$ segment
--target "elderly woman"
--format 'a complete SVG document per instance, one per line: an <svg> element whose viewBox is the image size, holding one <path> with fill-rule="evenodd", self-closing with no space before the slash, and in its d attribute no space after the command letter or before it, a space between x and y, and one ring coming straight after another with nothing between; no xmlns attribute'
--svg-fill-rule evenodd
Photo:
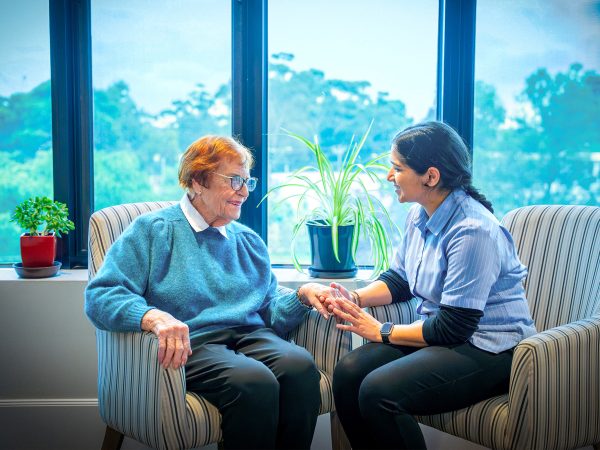
<svg viewBox="0 0 600 450"><path fill-rule="evenodd" d="M152 331L159 339L159 360L165 368L185 365L187 389L201 395L218 408L222 416L223 443L225 448L310 448L320 404L319 374L311 355L305 350L279 337L298 324L313 305L326 317L327 312L308 285L297 292L279 287L271 268L266 246L256 233L235 221L240 215L242 205L258 181L248 173L254 161L251 154L243 145L228 137L206 136L193 143L182 157L179 170L179 183L187 191L177 205L144 215L135 220L109 250L103 265L86 290L85 312L97 328L115 331Z"/></svg>

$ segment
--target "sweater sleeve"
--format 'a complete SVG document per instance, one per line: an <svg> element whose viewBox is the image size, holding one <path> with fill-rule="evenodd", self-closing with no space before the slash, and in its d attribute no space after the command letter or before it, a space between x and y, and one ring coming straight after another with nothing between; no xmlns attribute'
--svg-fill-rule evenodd
<svg viewBox="0 0 600 450"><path fill-rule="evenodd" d="M269 274L270 282L266 295L259 312L266 326L274 330L279 336L283 337L303 320L310 309L305 306L298 300L295 290L278 285L277 279L270 266L270 260L266 246L260 237L256 236L255 249L259 249L264 246L264 252L263 256L266 262L266 269Z"/></svg>
<svg viewBox="0 0 600 450"><path fill-rule="evenodd" d="M466 342L473 334L476 330L480 319L483 315L482 311L475 309L456 307L441 305L439 312L435 316L427 318L423 324L423 337L429 345L448 345L462 343Z"/></svg>
<svg viewBox="0 0 600 450"><path fill-rule="evenodd" d="M385 283L389 290L392 296L392 303L397 303L410 300L413 296L410 290L408 282L404 279L396 271L389 269L380 275L377 280Z"/></svg>
<svg viewBox="0 0 600 450"><path fill-rule="evenodd" d="M106 255L102 266L97 274L89 283L85 292L85 311L88 317L97 328L114 331L141 331L141 319L147 311L154 308L148 305L144 297L148 284L153 236L166 236L168 232L166 223L161 220L150 221L144 218L140 218L133 222L113 244Z"/></svg>
<svg viewBox="0 0 600 450"><path fill-rule="evenodd" d="M275 331L281 337L297 326L305 317L309 309L299 301L294 290L284 287L278 285L275 275L271 272L271 285L261 315L267 326Z"/></svg>

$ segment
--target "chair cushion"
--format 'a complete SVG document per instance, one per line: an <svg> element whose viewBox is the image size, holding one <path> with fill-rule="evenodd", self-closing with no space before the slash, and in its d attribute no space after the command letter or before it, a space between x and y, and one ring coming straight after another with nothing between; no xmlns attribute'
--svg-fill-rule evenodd
<svg viewBox="0 0 600 450"><path fill-rule="evenodd" d="M508 394L483 401L469 407L454 411L441 414L426 416L417 416L417 420L424 424L481 445L494 449L504 448L505 432L508 421Z"/></svg>

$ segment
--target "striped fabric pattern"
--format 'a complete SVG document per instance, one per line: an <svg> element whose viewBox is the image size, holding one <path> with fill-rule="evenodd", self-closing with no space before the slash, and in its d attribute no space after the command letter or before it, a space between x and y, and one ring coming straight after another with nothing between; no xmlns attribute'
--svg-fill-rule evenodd
<svg viewBox="0 0 600 450"><path fill-rule="evenodd" d="M112 428L153 448L170 449L197 448L216 442L221 439L220 414L214 406L200 396L186 391L184 369L162 369L157 362L158 339L149 332L120 333L97 330L99 408L102 419ZM350 335L336 330L334 320L324 321L316 311L311 311L304 322L289 334L288 339L306 348L314 357L321 374L321 414L333 411L332 376L334 365L350 348ZM90 279L96 274L102 264L106 251L130 223L139 215L176 204L178 202L148 202L120 205L103 209L94 213L90 219L89 240L89 260L88 271Z"/></svg>
<svg viewBox="0 0 600 450"><path fill-rule="evenodd" d="M522 341L516 348L512 366L509 394L489 399L467 408L442 414L417 417L420 422L487 447L497 449L571 449L600 443L600 208L585 206L529 206L509 212L502 221L512 234L521 260L528 268L529 273L525 281L526 295L539 333ZM405 322L414 320L400 303L371 309L377 319Z"/></svg>
<svg viewBox="0 0 600 450"><path fill-rule="evenodd" d="M395 303L387 305L383 305L378 307L367 308L367 311L373 315L377 320L383 323L388 322L399 324L405 323L406 324L411 323L419 319L420 316L416 313L416 310L419 302L416 298L412 298L410 301ZM363 344L367 342L367 339L362 339Z"/></svg>
<svg viewBox="0 0 600 450"><path fill-rule="evenodd" d="M511 373L511 385L508 404L510 413L503 448L551 449L572 449L600 443L600 313L591 317L547 330L522 341L516 348Z"/></svg>
<svg viewBox="0 0 600 450"><path fill-rule="evenodd" d="M529 305L538 331L544 330L590 316L597 310L600 297L600 220L600 208L581 206L530 206L515 210L507 214L503 222L513 236L520 258L528 268L528 275L524 284Z"/></svg>
<svg viewBox="0 0 600 450"><path fill-rule="evenodd" d="M88 271L89 279L93 278L102 264L106 253L108 249L130 223L137 217L143 214L170 206L179 203L176 201L167 201L163 202L150 202L126 204L105 208L95 212L91 217L89 227L88 260Z"/></svg>
<svg viewBox="0 0 600 450"><path fill-rule="evenodd" d="M337 362L343 355L349 351L351 344L351 337L350 333L342 333L337 329L335 320L324 320L317 311L313 309L307 314L307 318L297 327L288 334L287 339L305 348L314 356L317 366L326 373L332 374L335 366Z"/></svg>

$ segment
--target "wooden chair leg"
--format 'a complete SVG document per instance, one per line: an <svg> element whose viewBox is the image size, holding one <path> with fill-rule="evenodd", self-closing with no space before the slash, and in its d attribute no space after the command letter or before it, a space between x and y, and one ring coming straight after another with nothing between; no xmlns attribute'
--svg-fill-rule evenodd
<svg viewBox="0 0 600 450"><path fill-rule="evenodd" d="M351 446L349 441L343 429L342 425L336 412L332 411L330 414L331 434L332 446L332 450L350 450Z"/></svg>
<svg viewBox="0 0 600 450"><path fill-rule="evenodd" d="M118 431L111 428L107 425L104 438L102 446L102 450L120 450L124 439L124 435Z"/></svg>

